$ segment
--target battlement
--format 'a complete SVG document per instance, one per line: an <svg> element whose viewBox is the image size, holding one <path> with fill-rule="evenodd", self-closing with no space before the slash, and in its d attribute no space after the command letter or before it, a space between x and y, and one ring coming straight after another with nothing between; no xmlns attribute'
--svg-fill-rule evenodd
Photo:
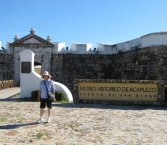
<svg viewBox="0 0 167 145"><path fill-rule="evenodd" d="M151 33L140 37L132 40L120 43L114 44L105 44L97 43L96 47L94 48L93 48L91 43L74 43L70 46L72 47L66 47L64 42L63 48L62 50L62 45L58 46L58 53L65 53L90 54L107 54L111 55L112 54L116 54L120 52L124 52L129 51L136 49L140 49L148 47L157 46L166 46L167 44L167 32L159 32L157 33Z"/></svg>
<svg viewBox="0 0 167 145"><path fill-rule="evenodd" d="M8 42L6 46L6 51L7 49L8 53L12 53L14 52L13 47L37 48L52 48L50 49L44 50L53 54L57 54L61 53L66 54L70 53L75 54L103 54L107 55L116 54L120 52L124 52L129 51L136 49L140 49L148 47L157 46L166 46L167 44L167 32L160 32L152 33L145 35L141 36L141 37L124 42L113 44L97 43L95 48L94 49L92 43L71 43L71 46L66 46L65 42L53 42L51 41L51 37L49 34L46 39L44 39L36 35L34 29L31 29L30 34L24 37L20 38L18 37L20 36L16 35L15 34L14 41L11 43Z"/></svg>

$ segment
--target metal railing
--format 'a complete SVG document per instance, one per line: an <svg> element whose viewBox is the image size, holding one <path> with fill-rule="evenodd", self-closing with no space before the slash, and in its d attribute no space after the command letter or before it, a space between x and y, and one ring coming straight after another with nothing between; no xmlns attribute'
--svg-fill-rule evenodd
<svg viewBox="0 0 167 145"><path fill-rule="evenodd" d="M0 91L1 89L10 88L14 86L14 80L6 80L4 81L0 81Z"/></svg>

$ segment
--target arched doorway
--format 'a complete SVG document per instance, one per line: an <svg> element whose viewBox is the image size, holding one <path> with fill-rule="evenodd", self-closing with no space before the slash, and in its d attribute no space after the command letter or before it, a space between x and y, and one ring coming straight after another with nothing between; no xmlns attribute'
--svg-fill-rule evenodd
<svg viewBox="0 0 167 145"><path fill-rule="evenodd" d="M40 75L41 75L41 63L37 62L34 62L34 71Z"/></svg>

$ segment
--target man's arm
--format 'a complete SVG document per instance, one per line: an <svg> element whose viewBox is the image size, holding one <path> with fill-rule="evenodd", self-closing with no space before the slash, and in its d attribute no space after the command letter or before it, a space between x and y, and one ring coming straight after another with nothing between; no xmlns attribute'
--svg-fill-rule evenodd
<svg viewBox="0 0 167 145"><path fill-rule="evenodd" d="M40 101L41 92L39 90L38 93L38 101Z"/></svg>
<svg viewBox="0 0 167 145"><path fill-rule="evenodd" d="M55 93L55 87L53 81L52 82L51 91L54 95Z"/></svg>

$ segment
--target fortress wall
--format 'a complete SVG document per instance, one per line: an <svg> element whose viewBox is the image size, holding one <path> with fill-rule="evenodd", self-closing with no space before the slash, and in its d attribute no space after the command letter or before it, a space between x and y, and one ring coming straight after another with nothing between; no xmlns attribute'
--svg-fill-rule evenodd
<svg viewBox="0 0 167 145"><path fill-rule="evenodd" d="M0 53L0 80L13 80L14 78L14 73L13 60L13 56L12 54Z"/></svg>
<svg viewBox="0 0 167 145"><path fill-rule="evenodd" d="M122 52L117 54L110 55L90 54L56 54L52 55L51 70L52 78L57 81L61 82L69 87L69 88L73 93L74 87L74 82L76 78L79 79L115 79L122 80L120 79L131 80L156 80L167 79L167 73L165 73L167 70L167 47L162 46L160 47L151 47L143 49L136 49L136 50L123 53Z"/></svg>

